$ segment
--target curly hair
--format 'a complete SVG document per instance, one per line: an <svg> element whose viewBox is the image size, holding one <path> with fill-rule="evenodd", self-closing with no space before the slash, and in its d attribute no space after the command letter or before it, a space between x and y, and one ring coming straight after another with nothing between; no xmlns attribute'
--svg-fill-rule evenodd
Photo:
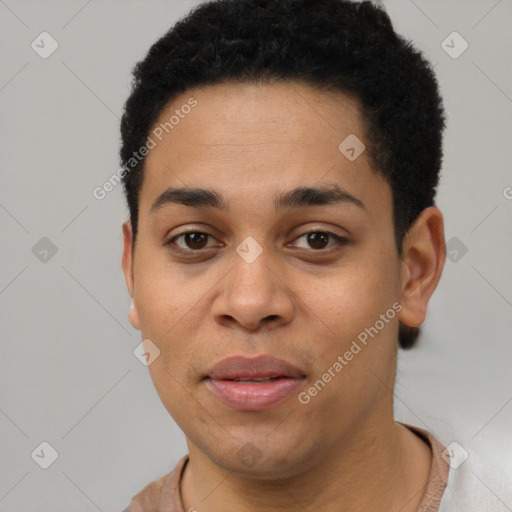
<svg viewBox="0 0 512 512"><path fill-rule="evenodd" d="M397 251L401 257L404 236L423 209L433 205L442 161L442 136L445 125L445 116L436 78L431 65L412 44L394 31L390 18L382 8L367 1L357 3L347 0L213 0L198 5L152 45L144 59L135 65L130 95L125 104L121 124L121 165L128 171L127 165L135 152L144 145L151 129L164 109L175 97L191 88L230 82L298 81L322 90L342 92L358 99L365 124L365 144L374 170L385 178L392 190L394 231ZM135 241L137 233L139 195L142 184L145 159L139 159L122 178ZM403 349L415 345L419 330L400 324L399 343Z"/></svg>

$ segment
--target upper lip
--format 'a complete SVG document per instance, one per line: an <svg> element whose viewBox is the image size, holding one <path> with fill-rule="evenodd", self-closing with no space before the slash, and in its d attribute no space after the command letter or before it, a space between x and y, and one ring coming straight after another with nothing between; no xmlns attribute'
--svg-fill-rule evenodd
<svg viewBox="0 0 512 512"><path fill-rule="evenodd" d="M206 378L219 380L265 378L283 377L296 378L301 378L305 376L299 369L290 363L280 359L266 355L255 356L257 357L233 356L224 359L215 365L210 369Z"/></svg>

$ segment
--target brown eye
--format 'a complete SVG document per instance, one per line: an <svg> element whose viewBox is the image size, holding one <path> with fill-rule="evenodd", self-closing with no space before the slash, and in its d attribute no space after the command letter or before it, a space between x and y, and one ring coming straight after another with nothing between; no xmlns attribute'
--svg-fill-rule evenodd
<svg viewBox="0 0 512 512"><path fill-rule="evenodd" d="M307 234L307 241L313 248L318 249L323 249L328 243L329 238L329 234L320 232L313 232Z"/></svg>
<svg viewBox="0 0 512 512"><path fill-rule="evenodd" d="M203 249L206 245L208 237L214 238L207 233L195 231L187 231L189 232L182 233L170 239L165 245L176 244L180 248L185 250L189 249L195 251ZM174 241L182 239L185 245L186 246L182 246Z"/></svg>
<svg viewBox="0 0 512 512"><path fill-rule="evenodd" d="M330 232L318 231L311 231L304 234L297 239L300 239L306 237L306 241L309 246L308 248L312 248L319 251L328 249L333 246L339 245L340 246L348 243L348 240L342 237L336 235ZM330 238L334 240L334 244L327 248Z"/></svg>

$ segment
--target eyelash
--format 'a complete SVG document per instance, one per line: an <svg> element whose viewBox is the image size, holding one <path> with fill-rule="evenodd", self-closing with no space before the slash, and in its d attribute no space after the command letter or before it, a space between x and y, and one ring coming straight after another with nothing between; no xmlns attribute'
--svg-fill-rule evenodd
<svg viewBox="0 0 512 512"><path fill-rule="evenodd" d="M312 230L302 234L295 239L299 239L313 233L327 235L335 240L335 245L325 249L311 249L312 252L319 253L329 253L333 250L337 250L341 247L349 243L348 239L340 236L328 231L318 230ZM199 234L208 236L214 238L213 236L208 233L196 230L189 230L174 236L164 243L165 246L170 246L175 245L175 240L188 234ZM193 253L198 254L207 250L205 249L185 249L182 247L177 246L172 248L174 250L189 253Z"/></svg>

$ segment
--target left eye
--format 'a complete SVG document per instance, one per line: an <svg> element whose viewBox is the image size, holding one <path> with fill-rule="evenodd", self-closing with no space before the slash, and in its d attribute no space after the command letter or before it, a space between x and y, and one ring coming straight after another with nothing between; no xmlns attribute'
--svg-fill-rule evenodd
<svg viewBox="0 0 512 512"><path fill-rule="evenodd" d="M322 245L327 244L330 237L335 241L334 245L343 245L347 243L347 239L336 235L330 232L320 231L311 231L304 234L297 238L300 239L306 237L306 242L313 248L318 250L322 250L326 248Z"/></svg>
<svg viewBox="0 0 512 512"><path fill-rule="evenodd" d="M199 251L204 248L205 248L209 237L214 238L213 236L207 233L196 231L188 231L175 236L169 240L166 245L176 244L179 248L186 250ZM335 243L331 245L345 245L348 241L344 238L330 232L320 231L310 231L298 237L297 240L306 237L306 241L314 250L322 250L326 249L329 239L333 239ZM181 245L175 241L183 239L185 246Z"/></svg>

